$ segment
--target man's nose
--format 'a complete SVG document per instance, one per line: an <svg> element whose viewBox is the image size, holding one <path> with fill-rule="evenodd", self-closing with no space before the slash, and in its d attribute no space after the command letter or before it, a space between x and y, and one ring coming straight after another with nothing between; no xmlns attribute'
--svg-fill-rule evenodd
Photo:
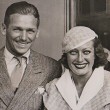
<svg viewBox="0 0 110 110"><path fill-rule="evenodd" d="M21 39L24 41L26 41L27 35L26 31L22 31Z"/></svg>

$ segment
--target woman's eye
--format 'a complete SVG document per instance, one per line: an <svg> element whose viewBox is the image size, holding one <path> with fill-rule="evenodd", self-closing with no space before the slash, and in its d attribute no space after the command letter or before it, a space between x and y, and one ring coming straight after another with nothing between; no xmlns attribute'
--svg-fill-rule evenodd
<svg viewBox="0 0 110 110"><path fill-rule="evenodd" d="M69 53L72 55L76 55L78 53L75 51L70 51Z"/></svg>

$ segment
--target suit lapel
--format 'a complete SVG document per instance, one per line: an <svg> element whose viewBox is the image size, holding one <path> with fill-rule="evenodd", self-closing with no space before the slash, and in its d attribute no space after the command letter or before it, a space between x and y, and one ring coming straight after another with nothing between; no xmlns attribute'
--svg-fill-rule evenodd
<svg viewBox="0 0 110 110"><path fill-rule="evenodd" d="M105 74L104 83L104 85L97 95L89 102L84 106L82 110L84 110L88 108L92 108L88 110L99 110L103 108L105 106L110 103L110 80L109 82L110 78L110 73L107 74L109 75Z"/></svg>
<svg viewBox="0 0 110 110"><path fill-rule="evenodd" d="M46 76L42 68L42 64L40 62L40 57L38 56L34 56L33 52L32 54L31 52L29 64L27 66L24 76L17 92L15 96L14 97L12 102L7 110L11 110L13 106L13 109L15 110L24 104L37 89L40 84L41 86L41 84L44 80Z"/></svg>
<svg viewBox="0 0 110 110"><path fill-rule="evenodd" d="M12 99L14 95L14 93L11 85L11 81L7 72L7 68L5 62L4 56L3 53L4 49L3 48L0 52L0 97L7 106L8 106Z"/></svg>

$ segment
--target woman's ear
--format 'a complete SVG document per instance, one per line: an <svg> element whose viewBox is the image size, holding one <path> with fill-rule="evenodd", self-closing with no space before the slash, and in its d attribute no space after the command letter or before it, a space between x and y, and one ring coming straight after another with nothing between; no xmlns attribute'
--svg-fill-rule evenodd
<svg viewBox="0 0 110 110"><path fill-rule="evenodd" d="M40 37L39 36L40 30L37 30L36 38Z"/></svg>
<svg viewBox="0 0 110 110"><path fill-rule="evenodd" d="M6 26L3 22L2 24L1 29L2 36L3 34L5 37L6 33Z"/></svg>

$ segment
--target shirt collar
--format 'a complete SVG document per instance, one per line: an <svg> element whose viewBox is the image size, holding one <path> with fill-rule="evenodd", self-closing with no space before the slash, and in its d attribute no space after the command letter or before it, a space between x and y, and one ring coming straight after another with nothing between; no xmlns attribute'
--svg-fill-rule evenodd
<svg viewBox="0 0 110 110"><path fill-rule="evenodd" d="M30 49L23 55L23 56L27 58L27 63L28 65L29 61Z"/></svg>
<svg viewBox="0 0 110 110"><path fill-rule="evenodd" d="M4 55L7 62L8 63L10 63L12 60L14 56L14 55L9 52L5 46L4 53ZM27 58L26 62L27 60L27 65L29 62L30 49L23 55L23 56Z"/></svg>

